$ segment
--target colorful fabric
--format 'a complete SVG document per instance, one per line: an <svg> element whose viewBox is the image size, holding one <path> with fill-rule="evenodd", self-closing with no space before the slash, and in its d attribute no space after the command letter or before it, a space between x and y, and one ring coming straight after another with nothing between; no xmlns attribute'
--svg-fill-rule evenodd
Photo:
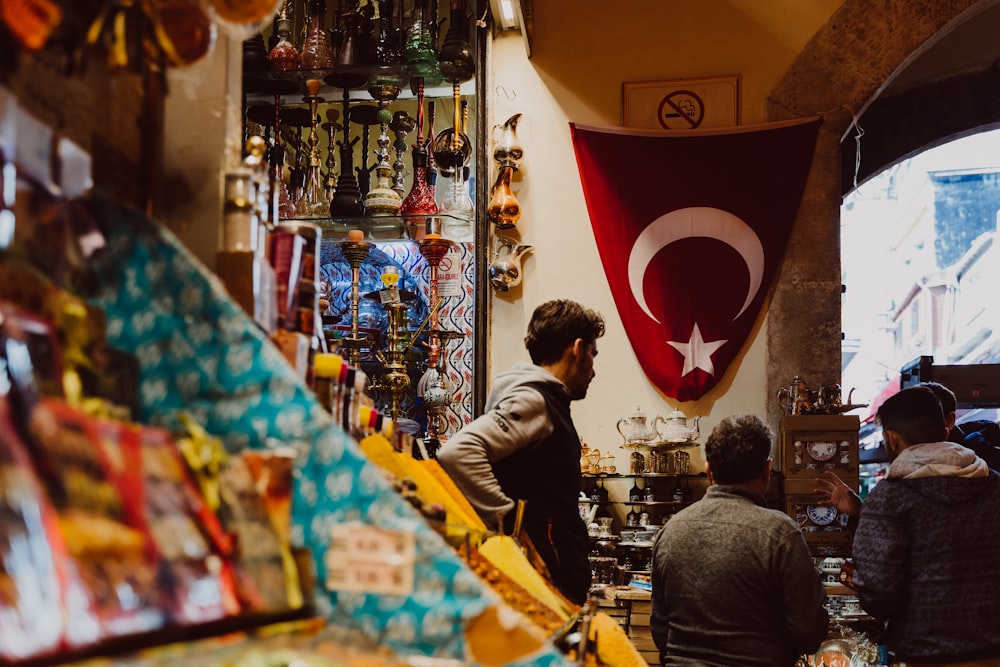
<svg viewBox="0 0 1000 667"><path fill-rule="evenodd" d="M94 265L94 302L107 316L108 345L134 351L141 365L141 422L176 427L178 410L189 412L210 433L221 438L230 451L291 444L298 452L293 508L293 541L311 549L317 569L317 598L330 623L355 628L377 644L404 655L418 653L467 660L464 630L470 620L500 601L400 494L394 491L379 468L367 460L356 442L335 424L297 374L213 275L167 230L139 212L95 195L88 206L109 240L107 248ZM326 557L335 527L350 522L413 533L416 544L414 590L410 594L394 596L326 591ZM512 665L569 665L564 656L554 648L548 647Z"/></svg>
<svg viewBox="0 0 1000 667"><path fill-rule="evenodd" d="M570 124L583 189L595 237L612 294L633 349L645 374L664 394L681 401L698 400L719 382L744 346L764 304L796 216L811 163L820 119L726 129L673 132L586 127Z"/></svg>

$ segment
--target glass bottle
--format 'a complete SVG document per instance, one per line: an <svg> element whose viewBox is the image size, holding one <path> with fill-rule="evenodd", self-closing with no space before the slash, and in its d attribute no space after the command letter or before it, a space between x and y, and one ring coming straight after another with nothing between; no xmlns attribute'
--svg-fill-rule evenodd
<svg viewBox="0 0 1000 667"><path fill-rule="evenodd" d="M288 0L283 3L275 22L276 26L275 31L277 42L268 54L268 58L272 69L282 71L294 70L302 68L302 55L291 41L292 29L292 22L288 13Z"/></svg>
<svg viewBox="0 0 1000 667"><path fill-rule="evenodd" d="M433 215L438 213L438 208L427 180L427 150L418 144L413 147L412 157L413 161L413 181L409 192L402 203L400 213L405 216ZM412 238L417 239L423 238L426 231L426 218L408 220Z"/></svg>
<svg viewBox="0 0 1000 667"><path fill-rule="evenodd" d="M639 527L639 512L637 512L636 507L632 506L629 512L626 516L626 525L629 527Z"/></svg>
<svg viewBox="0 0 1000 667"><path fill-rule="evenodd" d="M638 485L638 479L634 479L633 485L629 491L629 500L634 503L642 501L644 497L642 489Z"/></svg>
<svg viewBox="0 0 1000 667"><path fill-rule="evenodd" d="M401 199L396 191L392 187L393 169L389 166L380 164L376 168L376 183L364 197L364 206L366 215L375 216L394 216L400 214L401 204Z"/></svg>
<svg viewBox="0 0 1000 667"><path fill-rule="evenodd" d="M655 502L655 486L651 482L647 481L646 487L644 491L644 502Z"/></svg>
<svg viewBox="0 0 1000 667"><path fill-rule="evenodd" d="M284 149L280 146L273 146L270 150L271 160L270 158L271 182L278 192L278 220L287 219L295 217L295 205L291 198L287 185L283 179L283 165Z"/></svg>
<svg viewBox="0 0 1000 667"><path fill-rule="evenodd" d="M426 0L418 0L415 17L407 31L403 54L407 74L412 78L422 78L427 85L434 85L440 82L442 78L438 58L431 37L429 21L425 16L426 12Z"/></svg>
<svg viewBox="0 0 1000 667"><path fill-rule="evenodd" d="M470 171L469 166L456 171L440 207L442 213L447 213L449 217L443 219L443 232L445 236L454 240L471 240L473 228L472 221L475 217L474 203L470 194L468 182Z"/></svg>
<svg viewBox="0 0 1000 667"><path fill-rule="evenodd" d="M372 45L372 54L370 61L381 69L400 64L403 58L402 53L399 47L398 37L394 32L392 24L393 8L393 0L378 0L377 4L378 12L378 28L377 35Z"/></svg>
<svg viewBox="0 0 1000 667"><path fill-rule="evenodd" d="M310 6L309 27L302 51L302 66L307 69L333 69L335 61L335 57L325 27L326 0L311 0Z"/></svg>
<svg viewBox="0 0 1000 667"><path fill-rule="evenodd" d="M468 37L468 21L464 0L451 0L449 26L440 50L439 57L441 71L446 78L452 81L464 81L470 79L475 72L475 56Z"/></svg>
<svg viewBox="0 0 1000 667"><path fill-rule="evenodd" d="M320 80L310 79L307 83L309 94L305 99L309 102L312 120L309 141L309 152L303 192L296 205L296 217L307 218L316 218L327 217L329 210L329 200L327 199L321 169L322 163L318 146L317 118L316 113L319 100L316 94L321 84Z"/></svg>

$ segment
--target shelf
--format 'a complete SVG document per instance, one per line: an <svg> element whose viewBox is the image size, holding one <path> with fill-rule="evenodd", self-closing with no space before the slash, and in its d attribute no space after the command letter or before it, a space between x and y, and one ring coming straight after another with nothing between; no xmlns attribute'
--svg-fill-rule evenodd
<svg viewBox="0 0 1000 667"><path fill-rule="evenodd" d="M453 221L474 226L475 222L463 217L446 213L439 213L431 215L381 216L303 218L285 218L280 222L303 223L314 224L322 230L322 239L345 240L352 229L359 229L367 233L365 240L372 241L412 240L409 225L410 220L422 226L428 218L440 219L444 227L444 221Z"/></svg>
<svg viewBox="0 0 1000 667"><path fill-rule="evenodd" d="M621 473L583 473L581 477L589 479L624 479L647 478L705 478L708 476L703 472L699 473L631 473L627 474Z"/></svg>
<svg viewBox="0 0 1000 667"><path fill-rule="evenodd" d="M668 439L645 443L621 443L618 448L629 450L643 448L649 449L656 448L679 448L695 446L701 446L696 440L686 439Z"/></svg>
<svg viewBox="0 0 1000 667"><path fill-rule="evenodd" d="M690 505L694 501L651 501L607 500L598 501L578 499L578 504L599 505L625 505L636 506L659 507L666 507L670 506L683 507Z"/></svg>
<svg viewBox="0 0 1000 667"><path fill-rule="evenodd" d="M372 102L377 100L367 91L371 87L385 81L400 88L397 100L416 99L414 91L416 80L412 83L401 69L383 70L375 66L325 69L271 70L248 72L244 75L244 90L249 100L273 102L274 95L270 92L269 82L284 81L299 86L293 90L291 85L282 89L283 98L300 102L307 94L305 82L311 79L317 79L324 82L318 94L326 104L342 103L344 88L330 83L343 75L343 83L349 83L349 97L352 102ZM453 93L452 82L435 82L434 85L425 85L424 98L452 97ZM476 95L475 77L460 83L460 94L464 96Z"/></svg>

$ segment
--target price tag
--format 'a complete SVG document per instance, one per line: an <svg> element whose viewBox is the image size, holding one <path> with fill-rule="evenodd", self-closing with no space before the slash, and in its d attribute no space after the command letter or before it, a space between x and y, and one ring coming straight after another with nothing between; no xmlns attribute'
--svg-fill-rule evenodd
<svg viewBox="0 0 1000 667"><path fill-rule="evenodd" d="M324 559L327 569L326 586L328 590L396 595L409 595L414 589L415 537L410 531L392 531L356 522L333 526L331 533L332 539Z"/></svg>
<svg viewBox="0 0 1000 667"><path fill-rule="evenodd" d="M379 291L380 303L384 304L388 304L400 302L400 294L397 286L393 285L393 286L385 288Z"/></svg>

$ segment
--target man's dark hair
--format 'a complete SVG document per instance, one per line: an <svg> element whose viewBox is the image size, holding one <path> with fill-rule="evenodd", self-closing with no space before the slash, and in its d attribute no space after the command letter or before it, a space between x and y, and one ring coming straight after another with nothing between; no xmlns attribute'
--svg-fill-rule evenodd
<svg viewBox="0 0 1000 667"><path fill-rule="evenodd" d="M760 419L752 414L726 418L715 427L705 442L705 456L715 482L722 484L737 484L747 482L759 476L771 454L772 442L772 433L769 427Z"/></svg>
<svg viewBox="0 0 1000 667"><path fill-rule="evenodd" d="M930 381L920 382L920 386L925 386L935 393L941 404L943 415L948 415L949 413L957 411L957 399L953 391L941 383Z"/></svg>
<svg viewBox="0 0 1000 667"><path fill-rule="evenodd" d="M546 302L540 305L534 310L524 341L532 362L537 365L546 365L555 363L560 359L567 348L578 338L589 344L605 334L604 318L598 313L570 300L561 299Z"/></svg>
<svg viewBox="0 0 1000 667"><path fill-rule="evenodd" d="M942 441L945 437L944 426L945 422L941 403L934 391L926 386L919 385L906 388L887 399L878 409L877 418L884 432L890 430L897 433L907 445Z"/></svg>

